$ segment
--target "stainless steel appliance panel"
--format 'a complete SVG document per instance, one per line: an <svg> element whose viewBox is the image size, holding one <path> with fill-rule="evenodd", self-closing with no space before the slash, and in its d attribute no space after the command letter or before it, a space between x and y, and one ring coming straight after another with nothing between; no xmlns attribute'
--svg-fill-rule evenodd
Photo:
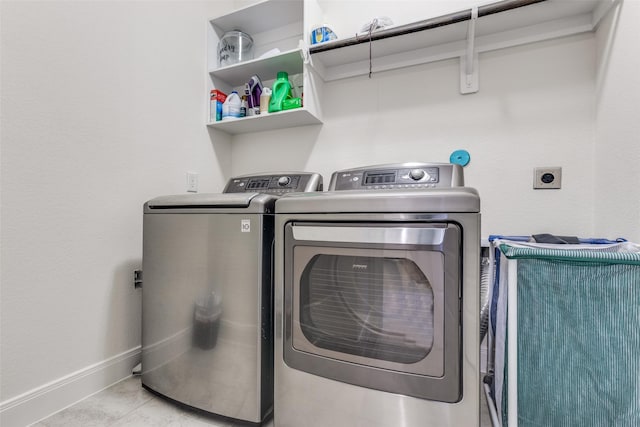
<svg viewBox="0 0 640 427"><path fill-rule="evenodd" d="M463 187L457 188L436 188L428 190L429 198L419 197L424 190L399 190L363 191L354 190L330 192L320 192L301 194L292 194L278 200L278 212L314 213L326 211L331 212L358 213L426 213L479 212L480 202L477 190Z"/></svg>
<svg viewBox="0 0 640 427"><path fill-rule="evenodd" d="M460 165L447 163L414 163L376 165L337 171L332 174L329 186L330 191L360 190L373 191L391 189L397 190L408 189L414 189L462 187L464 183L463 169Z"/></svg>
<svg viewBox="0 0 640 427"><path fill-rule="evenodd" d="M460 334L459 315L460 309L461 231L456 224L438 223L308 223L299 221L285 225L285 311L292 314L285 317L284 360L291 367L344 382L410 396L452 402L460 400Z"/></svg>
<svg viewBox="0 0 640 427"><path fill-rule="evenodd" d="M223 193L234 193L257 192L265 194L281 195L302 192L307 192L322 191L323 184L322 177L318 174L314 173L294 172L281 172L261 175L254 174L238 176L230 179L224 189Z"/></svg>
<svg viewBox="0 0 640 427"><path fill-rule="evenodd" d="M253 213L217 213L201 209L185 214L175 210L160 210L144 214L144 261L142 348L142 381L145 387L171 398L202 410L238 419L259 422L272 404L271 307L271 255L273 216Z"/></svg>
<svg viewBox="0 0 640 427"><path fill-rule="evenodd" d="M333 211L330 204L323 204L325 209L313 212L298 200L289 200L288 196L276 203L275 290L275 366L274 421L276 427L298 427L302 425L309 427L349 427L480 426L479 328L478 314L479 294L479 238L480 216L474 206L480 207L477 200L460 207L467 212L429 213L424 209L415 213L404 212L400 209L390 210L387 203L371 201L383 211L377 213L373 210L363 213ZM462 394L457 402L446 402L420 398L353 384L294 368L285 362L287 343L286 320L292 315L285 300L285 286L287 271L285 260L286 246L286 225L300 221L329 224L339 222L347 222L353 225L375 223L394 226L403 223L449 223L458 225L461 230L461 265L460 311L461 337L460 358L453 361L445 359L445 363L460 363L460 383ZM323 197L310 196L315 200L342 200L339 194L333 193ZM393 200L391 193L376 193L387 200ZM466 189L469 194L478 196L474 190ZM381 368L369 367L370 373Z"/></svg>

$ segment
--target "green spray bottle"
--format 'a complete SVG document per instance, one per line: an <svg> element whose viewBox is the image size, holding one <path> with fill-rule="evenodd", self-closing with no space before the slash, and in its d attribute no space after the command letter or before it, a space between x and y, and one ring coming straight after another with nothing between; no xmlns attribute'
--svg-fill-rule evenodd
<svg viewBox="0 0 640 427"><path fill-rule="evenodd" d="M277 72L277 78L274 83L272 89L272 93L269 104L268 111L269 113L281 111L282 109L283 101L291 96L291 85L288 79L288 73L283 71Z"/></svg>

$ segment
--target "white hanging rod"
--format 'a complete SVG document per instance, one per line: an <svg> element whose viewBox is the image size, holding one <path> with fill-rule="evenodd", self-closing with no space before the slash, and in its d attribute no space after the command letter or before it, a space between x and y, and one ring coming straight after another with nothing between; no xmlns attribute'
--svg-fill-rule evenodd
<svg viewBox="0 0 640 427"><path fill-rule="evenodd" d="M387 29L384 29L354 37L320 44L309 48L310 54L318 53L355 45L366 43L373 41L432 29L457 23L471 20L473 9L469 9L462 11L453 13L409 24ZM478 17L486 16L502 12L537 3L548 1L549 0L506 0L478 7Z"/></svg>

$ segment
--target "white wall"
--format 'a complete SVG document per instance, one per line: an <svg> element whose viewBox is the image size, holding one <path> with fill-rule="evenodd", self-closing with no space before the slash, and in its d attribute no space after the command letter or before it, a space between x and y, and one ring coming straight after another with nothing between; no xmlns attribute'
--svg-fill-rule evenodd
<svg viewBox="0 0 640 427"><path fill-rule="evenodd" d="M133 270L141 267L142 231L142 204L156 195L186 192L186 171L199 172L201 191L220 191L229 173L230 146L228 136L209 134L206 126L206 23L226 2L135 2L1 1L2 54L1 191L1 287L0 404L3 410L1 425L20 425L12 415L11 405L53 388L69 375L77 377L106 368L119 355L127 355L128 372L140 354L140 292L133 289ZM109 380L108 375L90 387Z"/></svg>
<svg viewBox="0 0 640 427"><path fill-rule="evenodd" d="M595 42L592 33L519 47L480 55L480 92L470 95L459 95L459 65L457 60L445 61L388 72L325 83L323 97L324 124L319 126L236 136L233 142L233 173L244 173L264 169L306 169L321 172L328 183L332 171L348 167L389 162L422 161L448 162L450 154L456 149L467 149L471 155L471 162L465 169L466 184L479 190L482 202L482 236L486 238L489 234L527 234L548 232L563 235L590 236L593 232L593 185L591 165L593 159L595 103ZM537 166L563 166L563 189L555 190L532 190L533 170Z"/></svg>
<svg viewBox="0 0 640 427"><path fill-rule="evenodd" d="M623 236L635 242L640 242L640 80L638 73L640 66L639 44L640 40L640 0L626 0L621 4L620 13L611 14L599 29L597 34L599 63L597 85L597 139L594 164L595 196L593 201L595 210L595 229L610 235Z"/></svg>

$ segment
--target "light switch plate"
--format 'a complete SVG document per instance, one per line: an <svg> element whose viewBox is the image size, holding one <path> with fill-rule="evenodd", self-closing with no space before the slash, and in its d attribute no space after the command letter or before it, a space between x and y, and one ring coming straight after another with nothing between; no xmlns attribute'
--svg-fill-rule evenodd
<svg viewBox="0 0 640 427"><path fill-rule="evenodd" d="M187 192L192 192L196 193L198 190L198 174L194 172L187 172L186 177L187 175Z"/></svg>
<svg viewBox="0 0 640 427"><path fill-rule="evenodd" d="M561 189L562 173L562 167L534 167L533 185L533 189Z"/></svg>

